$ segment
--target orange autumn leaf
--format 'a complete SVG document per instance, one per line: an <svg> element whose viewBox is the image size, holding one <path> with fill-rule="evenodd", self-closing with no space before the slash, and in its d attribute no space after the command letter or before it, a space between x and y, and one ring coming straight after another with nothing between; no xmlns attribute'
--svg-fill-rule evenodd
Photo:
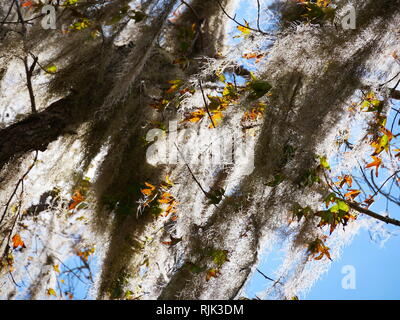
<svg viewBox="0 0 400 320"><path fill-rule="evenodd" d="M144 188L140 190L143 195L150 196L153 192L155 190L155 186L147 182L145 182L145 184L147 187L148 188Z"/></svg>
<svg viewBox="0 0 400 320"><path fill-rule="evenodd" d="M379 157L375 156L371 156L374 160L374 161L368 164L367 164L366 168L369 168L376 167L376 177L378 177L378 169L382 162L382 161Z"/></svg>
<svg viewBox="0 0 400 320"><path fill-rule="evenodd" d="M330 254L329 250L330 248L326 246L323 239L315 238L317 239L309 243L308 248L308 252L314 259L315 260L320 260L325 256L330 260L332 260Z"/></svg>
<svg viewBox="0 0 400 320"><path fill-rule="evenodd" d="M13 247L15 249L21 246L22 248L26 248L25 244L24 243L19 234L15 234L12 239Z"/></svg>
<svg viewBox="0 0 400 320"><path fill-rule="evenodd" d="M347 184L350 189L352 187L352 183L353 181L351 176L350 175L346 175L342 178L341 176L338 177L339 181L334 184L339 185L340 188L342 188L345 183Z"/></svg>
<svg viewBox="0 0 400 320"><path fill-rule="evenodd" d="M218 269L212 268L213 269L209 269L207 272L206 279L206 281L209 281L213 276L215 279L218 275L218 271L219 273Z"/></svg>
<svg viewBox="0 0 400 320"><path fill-rule="evenodd" d="M251 53L247 53L242 56L242 57L249 60L250 59L256 59L255 62L255 63L259 63L264 56L263 54Z"/></svg>
<svg viewBox="0 0 400 320"><path fill-rule="evenodd" d="M90 255L91 255L95 252L95 248L89 248L91 249L82 250L84 251L79 250L76 252L77 256L79 256L82 260L87 261L88 261Z"/></svg>
<svg viewBox="0 0 400 320"><path fill-rule="evenodd" d="M31 0L26 0L28 1L24 1L21 3L21 7L28 8L32 7L33 3Z"/></svg>
<svg viewBox="0 0 400 320"><path fill-rule="evenodd" d="M344 196L346 199L351 200L349 199L354 200L361 192L360 190L352 189L348 189L349 193L348 191Z"/></svg>
<svg viewBox="0 0 400 320"><path fill-rule="evenodd" d="M179 80L171 80L167 82L172 85L170 87L168 90L166 90L166 93L172 93L179 89L179 88L182 84L183 81L178 79Z"/></svg>
<svg viewBox="0 0 400 320"><path fill-rule="evenodd" d="M72 197L73 202L69 205L69 209L72 210L76 208L81 202L85 200L85 199L81 194L79 190L78 190L76 191L75 191Z"/></svg>
<svg viewBox="0 0 400 320"><path fill-rule="evenodd" d="M181 123L185 122L189 122L196 123L200 121L204 116L206 113L205 109L200 109L193 112L182 121L181 122Z"/></svg>
<svg viewBox="0 0 400 320"><path fill-rule="evenodd" d="M170 235L170 237L171 241L162 241L161 243L165 245L172 246L173 246L182 241L182 238L174 238L174 237Z"/></svg>

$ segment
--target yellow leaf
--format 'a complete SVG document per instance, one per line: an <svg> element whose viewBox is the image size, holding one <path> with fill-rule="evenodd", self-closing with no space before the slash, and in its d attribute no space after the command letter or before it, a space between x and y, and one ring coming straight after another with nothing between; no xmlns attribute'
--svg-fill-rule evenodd
<svg viewBox="0 0 400 320"><path fill-rule="evenodd" d="M237 28L240 32L241 30L242 35L244 35L245 36L250 34L251 30L249 28L249 24L246 20L245 22L245 26L237 26Z"/></svg>
<svg viewBox="0 0 400 320"><path fill-rule="evenodd" d="M59 264L53 266L53 270L58 273L60 273L59 266Z"/></svg>
<svg viewBox="0 0 400 320"><path fill-rule="evenodd" d="M47 292L47 295L51 296L55 296L56 298L57 295L54 289L52 288L48 288L46 294Z"/></svg>
<svg viewBox="0 0 400 320"><path fill-rule="evenodd" d="M44 70L48 73L53 74L57 72L57 68L54 64L49 66Z"/></svg>
<svg viewBox="0 0 400 320"><path fill-rule="evenodd" d="M212 125L214 124L216 128L219 125L223 118L223 115L221 111L215 111L214 113L213 111L212 117L211 115L212 121L213 123L212 122L209 126L209 128L213 128L214 126Z"/></svg>
<svg viewBox="0 0 400 320"><path fill-rule="evenodd" d="M204 116L206 113L207 112L203 109L200 109L193 112L181 122L189 122L196 123L200 121Z"/></svg>

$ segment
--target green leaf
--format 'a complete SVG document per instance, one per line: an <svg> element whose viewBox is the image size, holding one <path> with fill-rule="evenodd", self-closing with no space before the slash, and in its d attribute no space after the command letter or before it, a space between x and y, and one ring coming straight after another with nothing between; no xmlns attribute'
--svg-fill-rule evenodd
<svg viewBox="0 0 400 320"><path fill-rule="evenodd" d="M320 165L324 168L328 170L330 170L331 169L326 157L327 156L323 156L321 157L320 158Z"/></svg>
<svg viewBox="0 0 400 320"><path fill-rule="evenodd" d="M261 80L253 80L247 84L252 91L251 94L249 96L250 99L258 99L265 95L272 87L267 81Z"/></svg>
<svg viewBox="0 0 400 320"><path fill-rule="evenodd" d="M338 199L336 202L338 206L339 210L346 212L349 212L349 206L342 200Z"/></svg>
<svg viewBox="0 0 400 320"><path fill-rule="evenodd" d="M229 261L228 258L228 253L230 253L226 250L213 250L211 254L212 258L213 256L213 261L218 267L219 269L225 262Z"/></svg>
<svg viewBox="0 0 400 320"><path fill-rule="evenodd" d="M53 64L51 65L50 65L47 67L46 67L45 71L48 73L53 74L57 72L57 67Z"/></svg>

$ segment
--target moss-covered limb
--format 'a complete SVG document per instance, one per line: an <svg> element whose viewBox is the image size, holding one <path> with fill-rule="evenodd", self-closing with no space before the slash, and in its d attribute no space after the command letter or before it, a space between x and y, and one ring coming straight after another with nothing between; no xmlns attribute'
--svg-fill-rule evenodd
<svg viewBox="0 0 400 320"><path fill-rule="evenodd" d="M49 143L55 140L62 135L71 132L77 127L69 125L74 123L76 113L79 106L73 102L71 98L67 97L59 100L53 103L43 111L36 114L29 115L27 118L4 129L0 130L0 168L4 166L11 158L19 156L30 151L36 150L45 151Z"/></svg>

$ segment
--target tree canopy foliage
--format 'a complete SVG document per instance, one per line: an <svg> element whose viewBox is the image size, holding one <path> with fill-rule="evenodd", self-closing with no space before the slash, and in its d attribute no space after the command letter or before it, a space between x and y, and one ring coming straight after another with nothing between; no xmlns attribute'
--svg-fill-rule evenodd
<svg viewBox="0 0 400 320"><path fill-rule="evenodd" d="M273 0L12 0L0 4L0 182L0 298L34 299L43 298L66 299L94 297L101 299L230 299L243 297L245 285L256 268L262 253L279 245L285 247L285 260L273 279L263 274L271 282L264 295L269 298L290 299L307 290L340 254L342 246L363 227L387 232L399 227L400 183L399 105L400 61L399 33L400 9L395 0ZM355 19L356 28L349 27L348 20ZM239 9L248 4L248 12Z"/></svg>

